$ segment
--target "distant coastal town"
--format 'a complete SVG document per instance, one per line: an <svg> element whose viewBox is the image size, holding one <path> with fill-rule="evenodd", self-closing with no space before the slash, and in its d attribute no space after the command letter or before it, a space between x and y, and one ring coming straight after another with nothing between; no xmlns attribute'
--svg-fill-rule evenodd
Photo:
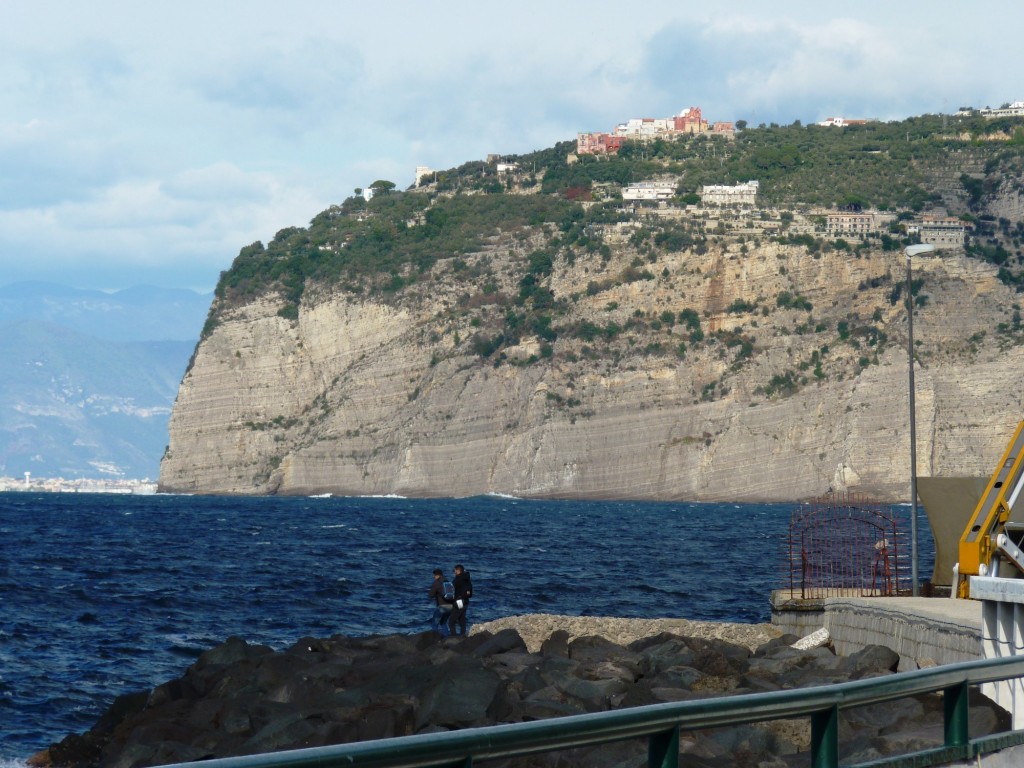
<svg viewBox="0 0 1024 768"><path fill-rule="evenodd" d="M157 489L157 483L149 479L91 478L66 479L62 478L34 478L27 471L22 478L0 476L0 492L68 493L96 493L145 495L154 494Z"/></svg>
<svg viewBox="0 0 1024 768"><path fill-rule="evenodd" d="M581 155L617 155L626 140L648 142L660 139L671 139L686 135L719 137L730 140L735 139L737 133L747 128L747 121L710 121L704 118L700 106L691 106L682 109L678 114L663 118L630 118L618 124L610 132L582 131L577 134L576 151L569 159L573 163ZM988 119L1007 117L1024 117L1024 101L1007 102L999 108L986 108L960 107L955 116L968 117L976 114ZM850 118L842 116L831 116L814 124L821 127L844 128L878 122L877 118ZM497 175L514 174L519 169L516 163L502 162L500 155L488 155L488 163L496 163ZM439 174L436 169L426 166L416 166L413 187L419 187L426 180ZM369 202L376 190L372 188L356 190Z"/></svg>

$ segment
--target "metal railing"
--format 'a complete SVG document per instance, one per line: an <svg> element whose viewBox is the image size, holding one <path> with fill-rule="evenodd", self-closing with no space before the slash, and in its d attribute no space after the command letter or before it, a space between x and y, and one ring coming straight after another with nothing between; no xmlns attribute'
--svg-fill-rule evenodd
<svg viewBox="0 0 1024 768"><path fill-rule="evenodd" d="M679 732L801 717L811 719L811 764L813 768L838 768L838 714L840 710L941 691L944 703L944 745L935 748L869 763L873 766L902 765L920 768L951 763L1024 743L1024 731L1011 731L970 740L968 732L968 693L970 685L1024 677L1024 656L967 662L840 684L661 704L527 722L254 755L206 760L188 765L194 768L429 768L470 768L476 760L514 757L647 737L649 768L675 768L679 761Z"/></svg>

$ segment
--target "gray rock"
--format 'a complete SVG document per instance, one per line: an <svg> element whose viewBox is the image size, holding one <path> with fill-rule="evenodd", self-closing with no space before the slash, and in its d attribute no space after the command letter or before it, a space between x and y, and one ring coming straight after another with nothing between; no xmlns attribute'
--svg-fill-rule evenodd
<svg viewBox="0 0 1024 768"><path fill-rule="evenodd" d="M891 755L923 750L943 745L943 726L941 722L930 724L917 724L913 727L889 731L870 740L870 746L851 754L850 760L861 761L860 755L876 751L882 755Z"/></svg>
<svg viewBox="0 0 1024 768"><path fill-rule="evenodd" d="M689 700L700 697L691 690L684 688L661 686L651 686L650 692L654 703L659 702L673 702Z"/></svg>
<svg viewBox="0 0 1024 768"><path fill-rule="evenodd" d="M508 719L515 708L523 698L523 689L517 682L503 680L487 709L486 716L488 722L495 723L508 722Z"/></svg>
<svg viewBox="0 0 1024 768"><path fill-rule="evenodd" d="M905 723L921 717L925 714L925 708L920 701L913 699L900 699L842 711L841 718L843 722L858 730L871 729L881 732L904 727Z"/></svg>
<svg viewBox="0 0 1024 768"><path fill-rule="evenodd" d="M642 659L640 655L602 637L592 635L574 639L568 646L568 655L571 660L579 662L594 661L599 662L614 658L620 661L628 661L639 666Z"/></svg>
<svg viewBox="0 0 1024 768"><path fill-rule="evenodd" d="M639 641L630 645L630 649L641 653L641 667L645 674L655 674L664 669L676 666L691 666L697 656L687 643L684 638L665 633Z"/></svg>
<svg viewBox="0 0 1024 768"><path fill-rule="evenodd" d="M773 638L762 644L751 654L756 657L761 656L775 648L780 646L787 647L791 646L800 639L796 634L789 633Z"/></svg>
<svg viewBox="0 0 1024 768"><path fill-rule="evenodd" d="M536 667L538 660L536 655L525 651L509 651L494 655L485 663L505 678L515 676L525 671Z"/></svg>
<svg viewBox="0 0 1024 768"><path fill-rule="evenodd" d="M505 653L513 651L526 653L527 649L526 645L519 633L513 629L505 629L490 637L472 649L471 654L477 657L482 657Z"/></svg>
<svg viewBox="0 0 1024 768"><path fill-rule="evenodd" d="M656 675L649 677L651 684L669 687L673 687L687 689L691 689L695 683L704 676L700 671L692 667L686 666L674 666L663 671Z"/></svg>
<svg viewBox="0 0 1024 768"><path fill-rule="evenodd" d="M545 656L553 656L568 657L569 653L568 649L569 635L565 630L556 630L541 644L541 654Z"/></svg>
<svg viewBox="0 0 1024 768"><path fill-rule="evenodd" d="M233 736L241 737L251 735L252 731L252 723L247 711L230 703L226 703L224 708L219 714L219 720L220 726L224 733Z"/></svg>
<svg viewBox="0 0 1024 768"><path fill-rule="evenodd" d="M513 716L517 720L531 720L585 713L585 709L579 701L571 697L554 685L550 685L526 696L513 708Z"/></svg>
<svg viewBox="0 0 1024 768"><path fill-rule="evenodd" d="M614 679L629 683L635 682L641 674L639 667L633 663L614 660L599 662L591 662L580 665L578 673L581 677L595 680Z"/></svg>
<svg viewBox="0 0 1024 768"><path fill-rule="evenodd" d="M110 763L111 768L140 768L144 766L180 762L187 762L201 760L209 756L200 749L180 742L165 741L155 745L140 743L130 743L114 762Z"/></svg>
<svg viewBox="0 0 1024 768"><path fill-rule="evenodd" d="M651 680L645 679L641 679L624 693L619 700L619 706L622 708L629 708L641 706L645 706L662 702L663 700L652 691L655 685Z"/></svg>
<svg viewBox="0 0 1024 768"><path fill-rule="evenodd" d="M844 667L844 661L827 648L821 647L803 650L779 646L769 650L762 656L754 657L749 660L746 672L742 677L742 686L757 690L787 689L847 681L854 666Z"/></svg>
<svg viewBox="0 0 1024 768"><path fill-rule="evenodd" d="M493 670L485 668L480 662L464 657L440 668L442 673L437 684L423 693L416 719L416 730L431 722L447 727L462 727L485 722L486 714L501 686L501 679Z"/></svg>
<svg viewBox="0 0 1024 768"><path fill-rule="evenodd" d="M362 741L410 735L416 732L418 715L415 701L407 697L395 697L387 701L379 701L361 710L357 724L357 740Z"/></svg>
<svg viewBox="0 0 1024 768"><path fill-rule="evenodd" d="M625 693L628 689L628 684L619 679L589 680L570 676L554 684L558 690L581 701L584 709L591 712L611 709L610 703L612 696Z"/></svg>
<svg viewBox="0 0 1024 768"><path fill-rule="evenodd" d="M196 691L187 678L179 678L160 685L153 689L146 701L146 707L154 708L178 699L189 698L197 698Z"/></svg>
<svg viewBox="0 0 1024 768"><path fill-rule="evenodd" d="M244 747L246 751L250 753L279 751L297 745L307 746L311 737L315 736L316 730L307 720L303 714L292 711L267 721L246 741Z"/></svg>
<svg viewBox="0 0 1024 768"><path fill-rule="evenodd" d="M236 636L231 636L220 645L200 655L191 669L199 670L209 666L220 666L234 664L243 660L253 660L273 651L269 647L260 645L250 645L244 640Z"/></svg>
<svg viewBox="0 0 1024 768"><path fill-rule="evenodd" d="M554 681L561 679L565 676L573 674L580 666L579 662L572 659L559 657L541 657L537 667L538 672L545 685L549 685Z"/></svg>
<svg viewBox="0 0 1024 768"><path fill-rule="evenodd" d="M584 714L585 710L579 705L575 703L557 701L549 699L524 699L514 706L509 716L509 722L525 722L580 714Z"/></svg>
<svg viewBox="0 0 1024 768"><path fill-rule="evenodd" d="M899 654L889 648L878 645L870 645L842 659L842 669L849 672L851 679L858 679L879 674L888 674L896 670L900 660Z"/></svg>

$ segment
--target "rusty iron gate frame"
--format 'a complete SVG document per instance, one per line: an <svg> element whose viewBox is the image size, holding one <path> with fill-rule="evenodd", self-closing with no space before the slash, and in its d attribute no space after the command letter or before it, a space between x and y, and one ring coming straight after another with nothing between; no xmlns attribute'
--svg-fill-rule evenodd
<svg viewBox="0 0 1024 768"><path fill-rule="evenodd" d="M899 526L899 515L891 506L882 504L860 493L842 492L827 494L800 504L793 512L789 526L788 545L789 588L792 596L807 599L848 596L894 596L909 593L910 586L905 564L906 550L900 546L904 535Z"/></svg>

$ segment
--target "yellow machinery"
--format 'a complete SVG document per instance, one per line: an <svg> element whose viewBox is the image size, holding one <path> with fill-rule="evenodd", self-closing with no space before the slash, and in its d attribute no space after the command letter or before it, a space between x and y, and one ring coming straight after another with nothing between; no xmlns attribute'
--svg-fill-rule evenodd
<svg viewBox="0 0 1024 768"><path fill-rule="evenodd" d="M1015 516L1015 507L1024 489L1024 420L1017 427L1011 440L971 517L959 543L959 561L954 570L953 584L958 598L970 598L969 576L983 576L1013 578L1024 578L1024 553L1019 546L1024 535L1024 498ZM1000 567L1004 563L1015 567Z"/></svg>

